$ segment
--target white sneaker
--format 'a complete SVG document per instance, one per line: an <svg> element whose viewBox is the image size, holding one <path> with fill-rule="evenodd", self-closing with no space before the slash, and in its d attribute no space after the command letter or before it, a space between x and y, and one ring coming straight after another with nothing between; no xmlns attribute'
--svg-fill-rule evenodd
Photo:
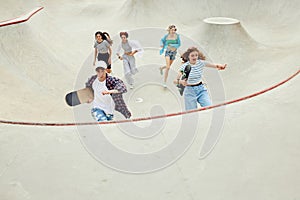
<svg viewBox="0 0 300 200"><path fill-rule="evenodd" d="M132 85L131 84L129 88L132 89L135 87Z"/></svg>
<svg viewBox="0 0 300 200"><path fill-rule="evenodd" d="M167 88L167 86L165 82L161 85L165 88Z"/></svg>

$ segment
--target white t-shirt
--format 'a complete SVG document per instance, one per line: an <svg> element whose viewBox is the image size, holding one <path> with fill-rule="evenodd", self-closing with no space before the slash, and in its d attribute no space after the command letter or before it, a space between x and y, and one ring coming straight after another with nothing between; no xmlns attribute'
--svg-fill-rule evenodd
<svg viewBox="0 0 300 200"><path fill-rule="evenodd" d="M114 102L110 94L104 95L101 93L104 91L108 91L108 89L106 86L106 80L105 80L102 82L100 82L98 78L93 82L92 87L94 91L94 95L93 106L94 108L98 108L102 110L107 114L113 114L114 108Z"/></svg>

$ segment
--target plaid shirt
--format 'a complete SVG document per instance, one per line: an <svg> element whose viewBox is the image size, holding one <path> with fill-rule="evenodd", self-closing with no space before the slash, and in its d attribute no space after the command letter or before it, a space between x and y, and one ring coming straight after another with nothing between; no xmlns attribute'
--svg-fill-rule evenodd
<svg viewBox="0 0 300 200"><path fill-rule="evenodd" d="M110 90L117 90L120 92L115 94L110 94L115 104L115 110L119 112L125 116L125 118L129 118L131 117L131 113L128 109L123 98L122 92L123 93L127 92L126 86L125 85L123 81L115 77L109 76L107 74L106 81L106 87ZM88 80L86 83L86 87L88 87L92 88L92 86L93 82L97 79L97 75L95 75L88 79Z"/></svg>

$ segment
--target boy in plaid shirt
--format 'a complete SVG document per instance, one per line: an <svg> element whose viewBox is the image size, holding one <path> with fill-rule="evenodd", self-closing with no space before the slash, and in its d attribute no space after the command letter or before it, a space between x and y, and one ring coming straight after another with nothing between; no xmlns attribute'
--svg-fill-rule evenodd
<svg viewBox="0 0 300 200"><path fill-rule="evenodd" d="M127 92L126 86L123 81L118 78L114 77L108 75L106 71L107 65L103 61L99 61L96 65L96 69L97 74L88 79L86 86L92 88L94 93L93 107L91 111L92 116L98 121L108 121L113 119L113 115L114 109L124 115L125 118L131 118L131 113L128 109L123 98L122 92L123 93Z"/></svg>

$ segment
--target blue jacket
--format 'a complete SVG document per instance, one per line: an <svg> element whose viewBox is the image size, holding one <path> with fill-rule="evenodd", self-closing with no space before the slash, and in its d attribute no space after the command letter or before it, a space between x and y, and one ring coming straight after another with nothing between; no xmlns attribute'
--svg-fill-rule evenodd
<svg viewBox="0 0 300 200"><path fill-rule="evenodd" d="M160 55L163 54L164 50L167 48L166 39L168 35L167 33L161 40L160 42L160 46L164 46L163 47L160 51ZM177 44L171 44L169 45L175 48L178 49L181 45L180 35L176 33L177 37Z"/></svg>

